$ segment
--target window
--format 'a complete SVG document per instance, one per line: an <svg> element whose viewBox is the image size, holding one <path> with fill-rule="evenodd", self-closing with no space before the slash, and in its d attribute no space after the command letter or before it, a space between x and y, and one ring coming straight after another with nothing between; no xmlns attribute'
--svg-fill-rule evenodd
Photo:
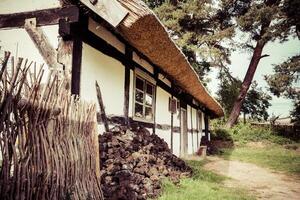
<svg viewBox="0 0 300 200"><path fill-rule="evenodd" d="M134 103L134 117L140 119L148 121L153 121L154 113L154 106L155 90L155 86L154 81L146 80L149 78L144 78L144 77L136 73L135 80Z"/></svg>

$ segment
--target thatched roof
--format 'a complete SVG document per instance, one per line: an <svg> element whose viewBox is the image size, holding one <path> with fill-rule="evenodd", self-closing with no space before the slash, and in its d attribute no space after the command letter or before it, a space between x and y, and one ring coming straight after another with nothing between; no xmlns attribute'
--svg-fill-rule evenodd
<svg viewBox="0 0 300 200"><path fill-rule="evenodd" d="M128 14L117 27L117 31L134 47L138 50L156 65L158 66L182 88L205 106L217 117L223 116L224 114L223 110L219 104L208 92L201 82L198 76L181 51L170 37L167 31L155 14L145 4L142 0L117 0L122 6L128 10Z"/></svg>

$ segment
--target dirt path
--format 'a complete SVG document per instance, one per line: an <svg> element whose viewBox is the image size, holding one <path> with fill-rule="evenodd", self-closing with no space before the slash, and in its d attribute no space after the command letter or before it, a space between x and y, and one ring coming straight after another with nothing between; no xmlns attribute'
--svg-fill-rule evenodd
<svg viewBox="0 0 300 200"><path fill-rule="evenodd" d="M279 173L275 173L267 169L259 167L253 164L236 161L232 161L224 160L220 158L216 157L209 157L210 162L204 166L205 169L210 170L214 172L232 178L225 181L225 185L229 187L241 187L246 189L252 193L252 192L256 194L258 199L287 200L300 200L300 179L295 177Z"/></svg>

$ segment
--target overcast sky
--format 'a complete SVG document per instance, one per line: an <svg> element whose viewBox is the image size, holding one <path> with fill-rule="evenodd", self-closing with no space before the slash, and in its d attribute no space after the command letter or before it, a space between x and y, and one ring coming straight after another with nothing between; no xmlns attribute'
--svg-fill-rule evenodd
<svg viewBox="0 0 300 200"><path fill-rule="evenodd" d="M282 44L278 43L280 42L268 43L264 49L263 54L267 54L271 56L263 58L260 62L255 75L253 79L257 81L258 85L264 89L264 91L267 91L267 84L264 79L264 75L273 73L273 64L277 64L282 62L286 60L287 58L300 53L300 41L297 39L292 39ZM230 66L230 70L234 77L239 77L242 81L245 75L251 58L250 54L238 52L234 52L231 57L232 63ZM270 115L274 114L282 117L289 116L290 111L293 105L291 101L283 98L279 98L272 96L271 106L268 111ZM217 90L219 82L216 77L219 70L215 69L209 74L211 81L208 85L209 90L214 94ZM300 83L298 81L297 86L300 87Z"/></svg>

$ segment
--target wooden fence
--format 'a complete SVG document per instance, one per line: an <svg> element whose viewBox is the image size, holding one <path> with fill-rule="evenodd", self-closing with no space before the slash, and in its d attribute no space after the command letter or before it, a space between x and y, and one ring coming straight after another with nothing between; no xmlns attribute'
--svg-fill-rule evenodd
<svg viewBox="0 0 300 200"><path fill-rule="evenodd" d="M1 161L0 182L0 200L11 199L21 200L38 199L103 199L100 184L99 152L96 128L96 109L94 104L89 104L71 96L68 87L68 81L53 72L45 76L46 72L42 68L38 69L34 64L20 58L16 61L6 52L1 64L0 75L1 80L0 85L0 157ZM9 62L11 66L7 67Z"/></svg>

